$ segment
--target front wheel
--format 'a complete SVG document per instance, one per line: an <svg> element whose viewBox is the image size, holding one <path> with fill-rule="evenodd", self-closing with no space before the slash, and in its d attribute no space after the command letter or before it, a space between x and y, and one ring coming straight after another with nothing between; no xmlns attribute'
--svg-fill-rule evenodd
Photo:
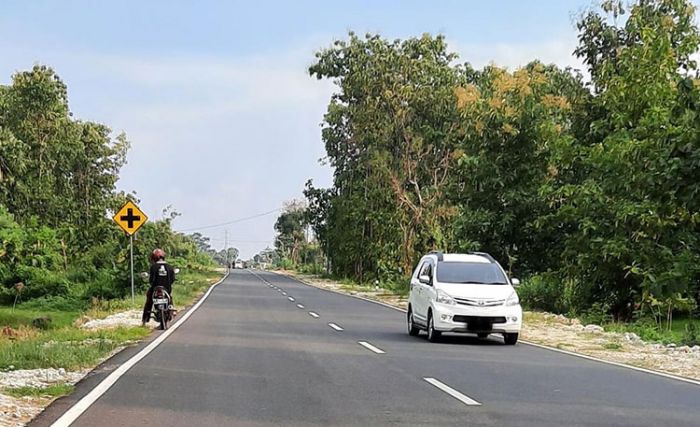
<svg viewBox="0 0 700 427"><path fill-rule="evenodd" d="M407 316L407 320L408 334L411 336L418 336L420 331L420 329L414 325L412 310L409 309L408 315Z"/></svg>
<svg viewBox="0 0 700 427"><path fill-rule="evenodd" d="M160 326L161 330L166 330L167 328L168 319L167 316L165 309L161 308L159 318L160 316Z"/></svg>
<svg viewBox="0 0 700 427"><path fill-rule="evenodd" d="M506 345L514 345L517 343L519 335L518 333L505 333L504 336L504 341Z"/></svg>
<svg viewBox="0 0 700 427"><path fill-rule="evenodd" d="M434 325L434 323L432 313L429 313L428 318L428 326L427 331L428 337L428 341L434 343L439 341L441 335L440 331L435 330Z"/></svg>

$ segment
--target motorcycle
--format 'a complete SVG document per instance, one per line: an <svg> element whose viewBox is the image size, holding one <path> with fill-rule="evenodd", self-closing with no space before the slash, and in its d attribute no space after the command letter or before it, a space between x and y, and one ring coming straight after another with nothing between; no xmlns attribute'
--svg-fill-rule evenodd
<svg viewBox="0 0 700 427"><path fill-rule="evenodd" d="M169 322L171 322L174 316L175 310L171 302L171 298L169 294L163 286L156 286L153 291L152 297L151 318L160 324L160 330L167 330ZM145 280L147 280L149 276L149 272L143 272L139 275ZM179 268L175 268L175 274L179 273Z"/></svg>
<svg viewBox="0 0 700 427"><path fill-rule="evenodd" d="M171 304L170 296L163 286L158 286L154 288L152 299L153 303L151 311L151 315L160 325L160 330L166 330L168 327L168 323L172 320L173 316L174 308Z"/></svg>

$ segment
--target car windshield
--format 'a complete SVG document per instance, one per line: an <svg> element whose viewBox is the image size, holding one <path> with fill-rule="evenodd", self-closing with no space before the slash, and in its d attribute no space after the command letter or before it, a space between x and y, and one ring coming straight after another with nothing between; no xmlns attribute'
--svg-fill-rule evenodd
<svg viewBox="0 0 700 427"><path fill-rule="evenodd" d="M507 280L497 264L485 263L463 262L439 262L436 271L437 277L437 281L444 283L486 284L503 285L507 284Z"/></svg>

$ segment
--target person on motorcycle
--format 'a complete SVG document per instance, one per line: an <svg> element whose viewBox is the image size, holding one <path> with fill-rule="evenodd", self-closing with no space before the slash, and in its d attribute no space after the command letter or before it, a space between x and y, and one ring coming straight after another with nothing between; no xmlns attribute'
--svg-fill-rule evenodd
<svg viewBox="0 0 700 427"><path fill-rule="evenodd" d="M146 301L143 312L142 323L144 327L151 317L151 310L153 303L153 291L158 286L162 286L170 296L170 305L173 305L172 296L172 285L175 280L175 269L165 261L165 253L162 249L158 248L152 252L150 259L151 263L149 274L149 282L150 286L146 295Z"/></svg>

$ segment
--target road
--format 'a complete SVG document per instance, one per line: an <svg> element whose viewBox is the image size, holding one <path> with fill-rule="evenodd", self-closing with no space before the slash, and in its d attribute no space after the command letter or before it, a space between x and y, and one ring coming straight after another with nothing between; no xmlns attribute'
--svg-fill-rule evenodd
<svg viewBox="0 0 700 427"><path fill-rule="evenodd" d="M481 341L467 336L446 336L441 344L429 344L423 334L417 338L406 335L404 313L369 302L313 288L274 273L237 270L216 288L197 312L150 354L128 371L72 425L79 426L116 426L139 425L183 426L431 425L548 426L700 426L700 386L520 344L513 347L503 345L500 336ZM59 401L34 422L34 426L47 425L67 408Z"/></svg>

